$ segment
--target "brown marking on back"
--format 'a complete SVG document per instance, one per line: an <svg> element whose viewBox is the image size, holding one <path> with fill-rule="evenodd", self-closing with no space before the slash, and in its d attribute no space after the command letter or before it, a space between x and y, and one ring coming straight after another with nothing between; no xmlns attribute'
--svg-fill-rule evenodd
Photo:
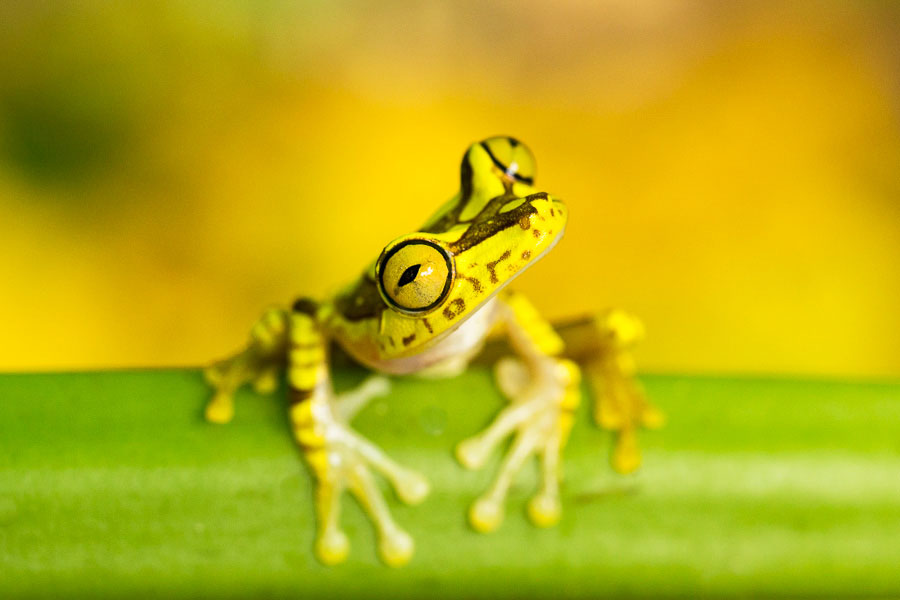
<svg viewBox="0 0 900 600"><path fill-rule="evenodd" d="M443 314L449 321L456 317L460 315L465 309L465 304L464 300L460 298L456 298L449 303L443 310ZM454 311L454 307L456 307Z"/></svg>
<svg viewBox="0 0 900 600"><path fill-rule="evenodd" d="M528 216L524 216L519 219L518 223L521 228L521 229L526 230L530 229L531 225L531 221L529 217Z"/></svg>
<svg viewBox="0 0 900 600"><path fill-rule="evenodd" d="M408 346L410 344L414 341L416 337L415 333L411 334L402 338L402 342L404 346Z"/></svg>
<svg viewBox="0 0 900 600"><path fill-rule="evenodd" d="M486 266L489 272L491 282L495 284L499 283L499 280L496 274L495 270L497 265L501 262L509 258L511 253L507 249L496 261L488 262Z"/></svg>
<svg viewBox="0 0 900 600"><path fill-rule="evenodd" d="M423 318L422 321L427 330L428 330L429 334L433 334L433 329L427 318Z"/></svg>
<svg viewBox="0 0 900 600"><path fill-rule="evenodd" d="M458 218L455 224L468 224L485 221L495 216L509 201L517 199L509 189L506 193L492 198L487 202L475 216L469 219L465 219Z"/></svg>
<svg viewBox="0 0 900 600"><path fill-rule="evenodd" d="M537 229L533 229L532 232L533 232L533 236L538 239L541 237L542 233L541 231Z"/></svg>
<svg viewBox="0 0 900 600"><path fill-rule="evenodd" d="M455 254L464 252L510 227L517 225L522 218L537 213L537 209L527 202L507 212L494 214L482 220L476 219L459 240L449 245L449 250Z"/></svg>
<svg viewBox="0 0 900 600"><path fill-rule="evenodd" d="M522 259L527 261L531 256L531 252L528 250L524 250L521 255Z"/></svg>

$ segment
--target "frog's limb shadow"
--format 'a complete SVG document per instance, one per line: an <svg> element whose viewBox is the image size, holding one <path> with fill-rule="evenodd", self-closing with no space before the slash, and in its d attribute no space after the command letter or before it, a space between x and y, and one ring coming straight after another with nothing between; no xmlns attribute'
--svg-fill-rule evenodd
<svg viewBox="0 0 900 600"><path fill-rule="evenodd" d="M510 403L483 432L457 445L457 457L465 467L480 468L500 443L510 435L515 436L491 487L470 507L469 520L475 530L489 532L497 528L504 518L506 495L514 479L527 459L534 455L541 459L541 481L538 492L529 503L529 517L538 526L551 526L559 520L561 509L559 498L560 454L572 424L573 412L580 399L579 383L580 379L579 368L571 361L559 357L563 349L562 340L521 294L504 293L499 318L505 326L513 349L520 355L521 361L508 359L497 362L496 373L499 387L510 399Z"/></svg>
<svg viewBox="0 0 900 600"><path fill-rule="evenodd" d="M214 393L205 410L206 419L211 422L221 424L229 423L234 415L234 394L244 384L251 383L256 391L263 393L272 393L277 387L279 371L283 366L288 340L288 313L275 307L267 310L251 329L249 342L245 349L238 353L214 364L204 370L205 379L214 388Z"/></svg>

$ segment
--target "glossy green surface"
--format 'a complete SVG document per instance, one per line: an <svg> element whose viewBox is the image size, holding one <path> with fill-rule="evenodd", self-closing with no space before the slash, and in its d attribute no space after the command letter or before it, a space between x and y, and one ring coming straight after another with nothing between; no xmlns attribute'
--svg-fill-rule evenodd
<svg viewBox="0 0 900 600"><path fill-rule="evenodd" d="M399 380L389 403L378 399L357 418L356 427L402 462L428 473L434 492L421 507L407 508L389 496L397 518L417 540L417 553L409 567L391 571L376 560L372 530L356 505L347 498L344 522L353 547L346 565L326 569L312 559L311 481L288 433L282 394L264 398L247 391L238 396L237 416L230 426L211 426L200 418L207 391L197 371L154 371L0 376L0 598L61 594L67 596L263 597L582 596L781 596L900 595L900 385L658 376L644 378L650 395L670 415L667 429L642 435L646 466L636 477L615 476L606 465L609 439L589 421L585 402L566 452L563 521L553 530L536 530L523 516L536 474L529 468L513 491L506 522L490 537L471 532L464 519L467 505L488 484L492 471L466 472L450 456L455 442L481 429L501 405L487 370L479 368L451 381ZM362 377L358 371L339 371L336 380L345 387Z"/></svg>

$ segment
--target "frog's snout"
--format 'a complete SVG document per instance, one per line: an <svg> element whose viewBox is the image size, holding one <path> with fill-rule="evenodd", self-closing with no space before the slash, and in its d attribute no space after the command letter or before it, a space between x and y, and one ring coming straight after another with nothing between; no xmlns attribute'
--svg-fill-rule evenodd
<svg viewBox="0 0 900 600"><path fill-rule="evenodd" d="M563 202L548 195L542 193L529 197L530 204L536 211L531 220L532 227L544 232L550 236L556 237L562 234L566 225L568 218L568 211L567 207Z"/></svg>

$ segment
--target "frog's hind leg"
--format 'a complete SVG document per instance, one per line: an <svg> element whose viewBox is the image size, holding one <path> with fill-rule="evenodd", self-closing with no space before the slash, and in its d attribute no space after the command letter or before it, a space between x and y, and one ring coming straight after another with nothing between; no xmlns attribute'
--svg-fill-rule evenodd
<svg viewBox="0 0 900 600"><path fill-rule="evenodd" d="M577 320L559 326L559 331L566 344L566 354L582 364L593 392L594 400L593 412L596 423L604 429L614 432L615 438L610 458L611 466L620 473L631 473L640 466L641 457L637 439L637 428L642 427L653 429L661 427L665 420L663 413L649 402L635 375L636 369L633 354L635 346L644 338L644 326L636 317L620 309L610 309L595 316Z"/></svg>
<svg viewBox="0 0 900 600"><path fill-rule="evenodd" d="M400 499L408 503L418 503L428 494L429 484L423 476L396 463L381 450L351 428L347 421L368 399L387 392L383 379L371 379L354 391L339 397L333 393L328 366L327 343L315 319L314 310L305 311L303 306L290 314L290 343L288 376L291 402L290 417L293 433L315 477L318 529L315 545L316 556L326 565L344 561L349 551L349 541L340 526L341 497L346 490L353 493L375 524L379 540L379 554L384 562L392 566L404 565L413 555L413 539L393 520L386 502L371 473L374 468L391 483Z"/></svg>
<svg viewBox="0 0 900 600"><path fill-rule="evenodd" d="M541 480L538 492L529 504L529 516L537 526L550 526L557 522L561 513L558 492L560 456L571 426L573 411L580 399L580 374L576 364L560 357L563 347L562 341L525 298L519 295L508 293L503 296L503 319L513 347L521 357L521 361L502 360L497 364L496 373L499 387L512 401L482 433L460 443L457 449L457 456L463 465L470 468L480 468L501 442L513 434L513 442L492 485L470 508L469 521L476 530L486 533L497 528L504 518L506 495L516 475L527 460L534 455L542 461Z"/></svg>
<svg viewBox="0 0 900 600"><path fill-rule="evenodd" d="M284 365L288 338L287 334L288 314L283 309L271 308L264 313L251 329L248 345L241 351L232 356L210 366L203 371L207 381L214 389L213 397L206 406L205 415L210 422L219 423L228 423L233 417L234 411L233 400L235 392L246 383L251 383L259 393L271 393L277 386L279 371Z"/></svg>

